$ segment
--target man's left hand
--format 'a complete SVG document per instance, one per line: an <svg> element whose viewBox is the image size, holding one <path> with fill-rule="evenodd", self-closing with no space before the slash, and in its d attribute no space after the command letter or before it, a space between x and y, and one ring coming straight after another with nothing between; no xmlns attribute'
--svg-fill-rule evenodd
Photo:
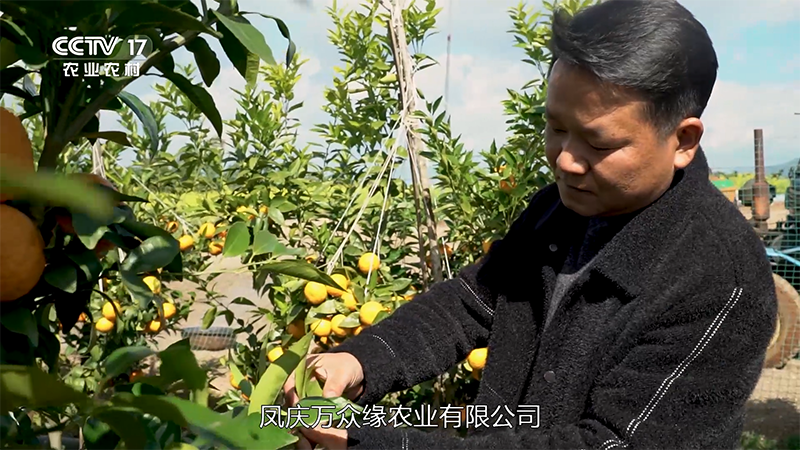
<svg viewBox="0 0 800 450"><path fill-rule="evenodd" d="M319 426L315 428L306 428L300 427L297 429L301 432L298 435L300 439L297 445L297 450L313 450L314 444L318 444L327 450L346 450L348 434L346 429L328 428L323 428Z"/></svg>

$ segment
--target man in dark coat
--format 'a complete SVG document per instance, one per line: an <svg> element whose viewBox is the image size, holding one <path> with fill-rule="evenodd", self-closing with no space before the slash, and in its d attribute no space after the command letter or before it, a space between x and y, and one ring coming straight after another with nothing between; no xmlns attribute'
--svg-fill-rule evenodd
<svg viewBox="0 0 800 450"><path fill-rule="evenodd" d="M716 80L717 58L705 28L684 8L675 1L610 0L584 10L572 18L554 17L552 48L556 61L550 74L546 107L546 154L557 182L538 191L507 233L480 261L463 269L455 279L438 283L379 323L315 359L326 396L345 395L363 405L373 404L390 392L405 389L432 378L463 360L473 348L489 347L476 404L493 417L462 439L448 430L425 430L408 427L301 428L304 447L315 441L330 449L734 449L740 440L746 401L755 387L776 321L777 302L769 264L761 241L734 205L712 186L700 141L704 128L700 119ZM519 421L520 411L536 411L536 422ZM285 388L290 403L297 399L290 379Z"/></svg>

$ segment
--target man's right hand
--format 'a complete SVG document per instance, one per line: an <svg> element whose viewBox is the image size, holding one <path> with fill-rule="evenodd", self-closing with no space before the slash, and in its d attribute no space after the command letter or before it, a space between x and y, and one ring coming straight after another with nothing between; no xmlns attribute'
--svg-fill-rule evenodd
<svg viewBox="0 0 800 450"><path fill-rule="evenodd" d="M329 398L342 396L354 401L363 391L363 369L358 360L352 354L344 353L317 354L311 355L307 358L307 365L314 368L313 376L323 383L323 397ZM285 400L288 406L294 406L299 400L295 387L295 374L293 371L284 386Z"/></svg>

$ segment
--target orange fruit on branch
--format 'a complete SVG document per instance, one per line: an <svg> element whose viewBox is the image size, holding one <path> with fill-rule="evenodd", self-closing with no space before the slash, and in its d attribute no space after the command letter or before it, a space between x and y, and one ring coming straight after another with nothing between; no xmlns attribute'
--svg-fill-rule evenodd
<svg viewBox="0 0 800 450"><path fill-rule="evenodd" d="M95 327L99 333L107 333L111 331L114 327L114 322L109 320L104 317L102 317L96 322Z"/></svg>
<svg viewBox="0 0 800 450"><path fill-rule="evenodd" d="M349 281L345 275L339 273L331 275L331 278L340 286L347 290L349 286ZM331 286L326 286L327 291L328 295L336 297L340 297L346 292Z"/></svg>
<svg viewBox="0 0 800 450"><path fill-rule="evenodd" d="M224 244L220 242L211 242L208 246L208 250L211 255L218 255L222 253L224 248Z"/></svg>
<svg viewBox="0 0 800 450"><path fill-rule="evenodd" d="M330 335L332 330L332 325L330 320L326 319L318 319L312 323L310 327L316 336L321 337L326 337Z"/></svg>
<svg viewBox="0 0 800 450"><path fill-rule="evenodd" d="M359 315L361 323L364 325L371 325L379 313L386 310L382 304L378 302L374 301L368 301L361 307Z"/></svg>
<svg viewBox="0 0 800 450"><path fill-rule="evenodd" d="M10 111L4 108L0 108L0 163L4 166L20 173L33 173L35 170L34 158L30 139L26 130L22 124L20 119ZM4 202L9 200L13 200L13 192L9 191L4 191L0 193L0 202Z"/></svg>
<svg viewBox="0 0 800 450"><path fill-rule="evenodd" d="M13 301L29 293L36 285L43 274L46 263L44 251L45 245L43 237L34 223L29 217L18 210L8 205L0 205L0 301Z"/></svg>
<svg viewBox="0 0 800 450"><path fill-rule="evenodd" d="M121 305L118 301L114 301L114 305L110 302L105 302L102 308L102 316L108 320L112 322L116 320L117 314L114 308L116 305L116 310L121 313Z"/></svg>
<svg viewBox="0 0 800 450"><path fill-rule="evenodd" d="M311 304L316 306L324 302L327 298L327 290L326 286L322 284L317 282L309 281L304 288L304 294L307 301Z"/></svg>
<svg viewBox="0 0 800 450"><path fill-rule="evenodd" d="M185 251L193 247L194 243L194 240L192 236L188 235L184 235L179 238L179 243L180 251Z"/></svg>
<svg viewBox="0 0 800 450"><path fill-rule="evenodd" d="M467 357L467 361L471 367L475 370L482 370L485 366L488 355L488 348L478 348L471 351Z"/></svg>
<svg viewBox="0 0 800 450"><path fill-rule="evenodd" d="M199 233L207 239L212 239L216 232L216 228L214 224L210 222L205 222L207 223L202 224L199 229Z"/></svg>
<svg viewBox="0 0 800 450"><path fill-rule="evenodd" d="M359 258L358 265L358 269L365 275L372 271L377 271L380 266L380 258L373 253L369 252L364 254Z"/></svg>
<svg viewBox="0 0 800 450"><path fill-rule="evenodd" d="M284 353L284 351L282 347L276 347L272 349L267 353L267 357L270 362L274 362L281 357Z"/></svg>
<svg viewBox="0 0 800 450"><path fill-rule="evenodd" d="M296 319L287 326L287 332L297 339L301 338L305 335L304 322L302 319Z"/></svg>
<svg viewBox="0 0 800 450"><path fill-rule="evenodd" d="M173 303L169 302L164 302L162 305L163 310L165 319L169 319L171 318L176 314L177 310L176 306Z"/></svg>
<svg viewBox="0 0 800 450"><path fill-rule="evenodd" d="M179 223L176 221L171 221L169 222L168 222L165 228L168 232L172 233L176 232L179 228Z"/></svg>

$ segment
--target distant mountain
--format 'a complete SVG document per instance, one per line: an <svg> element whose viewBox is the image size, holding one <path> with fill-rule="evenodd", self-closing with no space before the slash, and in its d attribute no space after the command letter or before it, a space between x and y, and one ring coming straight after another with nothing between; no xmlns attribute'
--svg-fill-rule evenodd
<svg viewBox="0 0 800 450"><path fill-rule="evenodd" d="M784 175L788 174L790 168L795 167L800 159L799 157L778 165L765 166L766 175L777 173L782 170ZM755 169L754 164L750 166L743 166L723 168L712 168L712 171L730 173L735 171L741 173L754 173Z"/></svg>

